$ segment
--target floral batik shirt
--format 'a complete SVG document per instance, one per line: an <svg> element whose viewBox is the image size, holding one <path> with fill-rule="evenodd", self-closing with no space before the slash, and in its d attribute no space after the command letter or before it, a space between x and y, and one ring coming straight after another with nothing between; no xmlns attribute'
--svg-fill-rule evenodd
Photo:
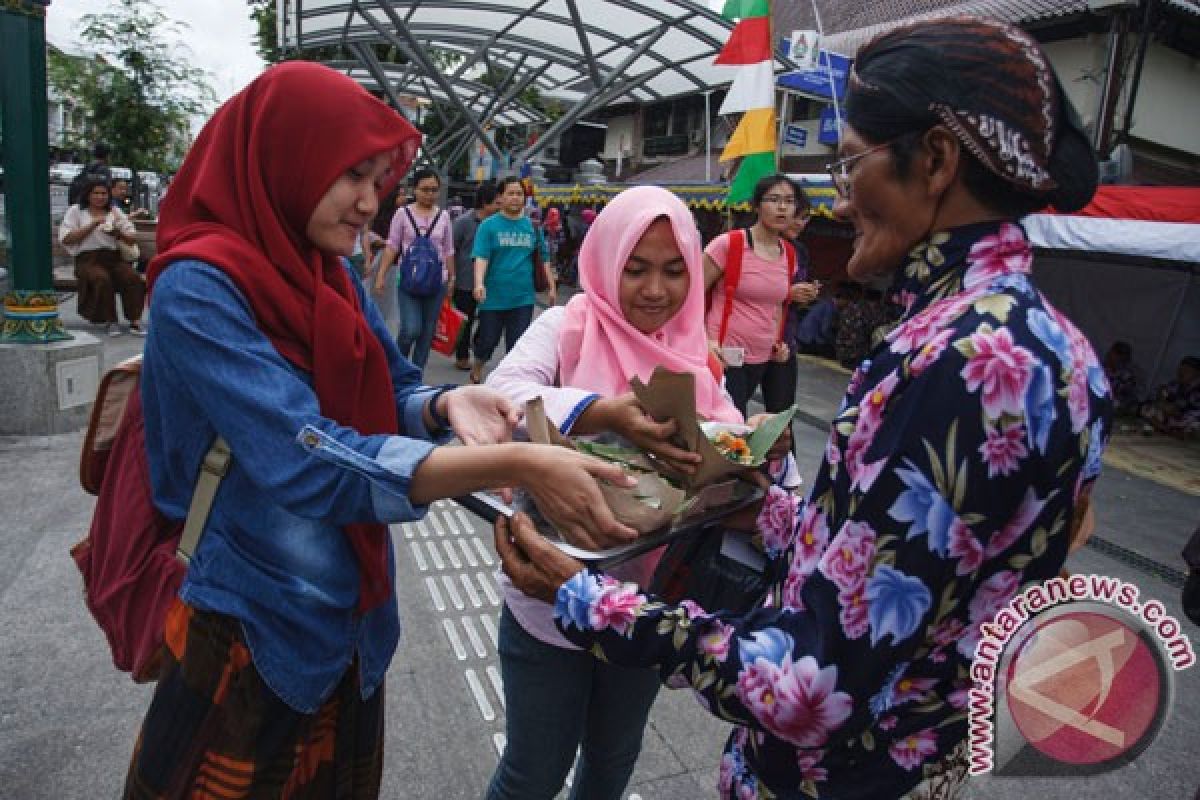
<svg viewBox="0 0 1200 800"><path fill-rule="evenodd" d="M567 637L615 664L657 666L669 687L691 687L709 712L736 724L721 760L719 786L723 797L895 798L906 793L966 737L967 672L984 624L1026 584L1055 577L1065 561L1074 513L1096 478L1111 419L1109 388L1092 348L1076 328L1043 298L1030 280L1032 251L1022 230L1011 223L986 223L937 234L912 252L895 286L907 309L899 324L855 371L833 426L819 473L807 502L772 488L759 517L772 583L762 607L742 617L703 609L690 601L671 606L602 574L582 570L558 589L556 622Z"/></svg>

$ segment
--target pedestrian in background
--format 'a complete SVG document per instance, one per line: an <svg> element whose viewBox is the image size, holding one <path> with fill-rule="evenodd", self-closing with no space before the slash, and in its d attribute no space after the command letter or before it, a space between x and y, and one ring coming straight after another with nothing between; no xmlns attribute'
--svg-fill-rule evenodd
<svg viewBox="0 0 1200 800"><path fill-rule="evenodd" d="M756 221L748 228L731 231L717 237L705 248L705 282L711 296L706 322L711 351L725 366L726 387L739 410L745 415L749 400L762 384L766 411L776 412L790 407L795 393L794 376L790 389L783 385L787 380L776 373L769 387L763 384L770 363L782 364L784 373L792 352L782 338L784 305L791 289L796 256L785 236L802 199L798 186L786 175L776 174L761 179L755 187L751 203ZM739 270L726 272L733 259L741 260Z"/></svg>
<svg viewBox="0 0 1200 800"><path fill-rule="evenodd" d="M810 261L808 250L801 238L811 218L811 203L802 189L797 185L797 201L794 215L783 233L783 237L793 248L795 264L785 304L781 341L784 346L776 356L768 361L761 383L764 401L770 396L771 404L766 410L771 413L783 410L794 404L797 390L798 374L797 354L801 346L799 331L801 321L817 298L820 290L819 282L811 280L809 275Z"/></svg>
<svg viewBox="0 0 1200 800"><path fill-rule="evenodd" d="M100 175L91 175L83 182L78 203L70 205L65 213L59 229L59 239L65 250L74 257L76 278L78 283L78 313L91 323L104 326L107 333L113 337L120 334L117 322L116 295L120 294L122 307L131 334L140 336L145 334L140 322L144 309L145 281L123 257L118 246L118 240L129 246L136 243L136 228L123 212L111 205L108 182Z"/></svg>
<svg viewBox="0 0 1200 800"><path fill-rule="evenodd" d="M455 267L451 285L451 295L454 306L466 315L456 344L455 365L457 369L465 371L471 369L470 350L473 339L472 334L477 312L477 303L474 296L474 267L473 252L476 233L481 223L497 211L498 205L495 186L489 183L480 185L476 193L476 208L455 220L453 227L453 238Z"/></svg>
<svg viewBox="0 0 1200 800"><path fill-rule="evenodd" d="M414 202L397 209L393 217L376 284L377 291L388 289L380 283L398 259L402 269L409 250L423 236L431 242L439 260L440 279L436 288L426 294L407 286L403 273L398 276L395 288L399 326L397 345L402 355L423 371L428 358L439 312L446 295L454 249L451 223L448 215L436 203L441 183L437 173L424 167L413 174Z"/></svg>
<svg viewBox="0 0 1200 800"><path fill-rule="evenodd" d="M521 180L513 175L501 180L497 187L501 210L482 222L477 230L472 253L474 260L473 288L479 322L470 377L471 383L481 383L484 370L503 334L506 351L510 351L531 323L536 296L533 273L535 248L540 248L542 258L548 257L544 244L530 219L525 214L525 193ZM555 292L552 276L549 293L552 299Z"/></svg>
<svg viewBox="0 0 1200 800"><path fill-rule="evenodd" d="M123 178L116 178L111 181L110 191L112 200L111 203L114 208L119 208L127 217L132 212L133 208L132 200L130 196L130 190L129 181Z"/></svg>

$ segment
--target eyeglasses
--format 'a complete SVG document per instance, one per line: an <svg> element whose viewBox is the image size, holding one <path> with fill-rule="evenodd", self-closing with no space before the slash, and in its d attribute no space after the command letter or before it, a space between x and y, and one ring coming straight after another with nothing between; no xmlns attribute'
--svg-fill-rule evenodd
<svg viewBox="0 0 1200 800"><path fill-rule="evenodd" d="M767 195L762 198L762 203L768 203L779 206L795 206L797 202L795 196L775 195Z"/></svg>
<svg viewBox="0 0 1200 800"><path fill-rule="evenodd" d="M850 187L850 181L852 166L868 155L891 145L894 140L890 140L869 148L857 154L839 160L827 165L826 168L832 180L833 185L840 199L848 200L851 194Z"/></svg>

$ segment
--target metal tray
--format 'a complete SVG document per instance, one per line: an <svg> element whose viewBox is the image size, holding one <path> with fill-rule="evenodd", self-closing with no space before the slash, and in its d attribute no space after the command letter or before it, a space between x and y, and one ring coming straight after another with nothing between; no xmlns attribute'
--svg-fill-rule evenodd
<svg viewBox="0 0 1200 800"><path fill-rule="evenodd" d="M696 494L687 513L673 525L644 535L628 544L597 551L587 550L570 544L544 519L524 492L518 492L511 507L491 493L481 492L454 498L463 507L493 523L501 515L509 517L518 512L525 512L532 518L540 533L566 554L602 569L622 563L680 537L696 533L761 499L765 493L759 488L739 478L710 485Z"/></svg>

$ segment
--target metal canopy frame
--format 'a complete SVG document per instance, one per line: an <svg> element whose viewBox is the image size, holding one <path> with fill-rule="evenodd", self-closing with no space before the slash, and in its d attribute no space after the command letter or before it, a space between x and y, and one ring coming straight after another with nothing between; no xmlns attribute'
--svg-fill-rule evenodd
<svg viewBox="0 0 1200 800"><path fill-rule="evenodd" d="M736 70L712 64L733 26L700 0L352 0L277 0L280 46L286 50L338 45L346 47L361 63L362 75L380 87L394 100L399 89L450 103L467 125L428 145L431 151L469 146L471 132L497 157L503 157L484 130L530 110L515 100L528 86L569 105L565 113L538 140L516 156L519 162L530 158L567 127L594 110L618 102L652 103L707 91L729 84ZM500 86L482 92L464 76L479 65L509 73ZM383 42L395 47L410 61L408 66L380 64L368 45ZM434 48L462 55L463 63L450 73L437 69L430 53ZM795 68L789 60L777 55L778 69Z"/></svg>

